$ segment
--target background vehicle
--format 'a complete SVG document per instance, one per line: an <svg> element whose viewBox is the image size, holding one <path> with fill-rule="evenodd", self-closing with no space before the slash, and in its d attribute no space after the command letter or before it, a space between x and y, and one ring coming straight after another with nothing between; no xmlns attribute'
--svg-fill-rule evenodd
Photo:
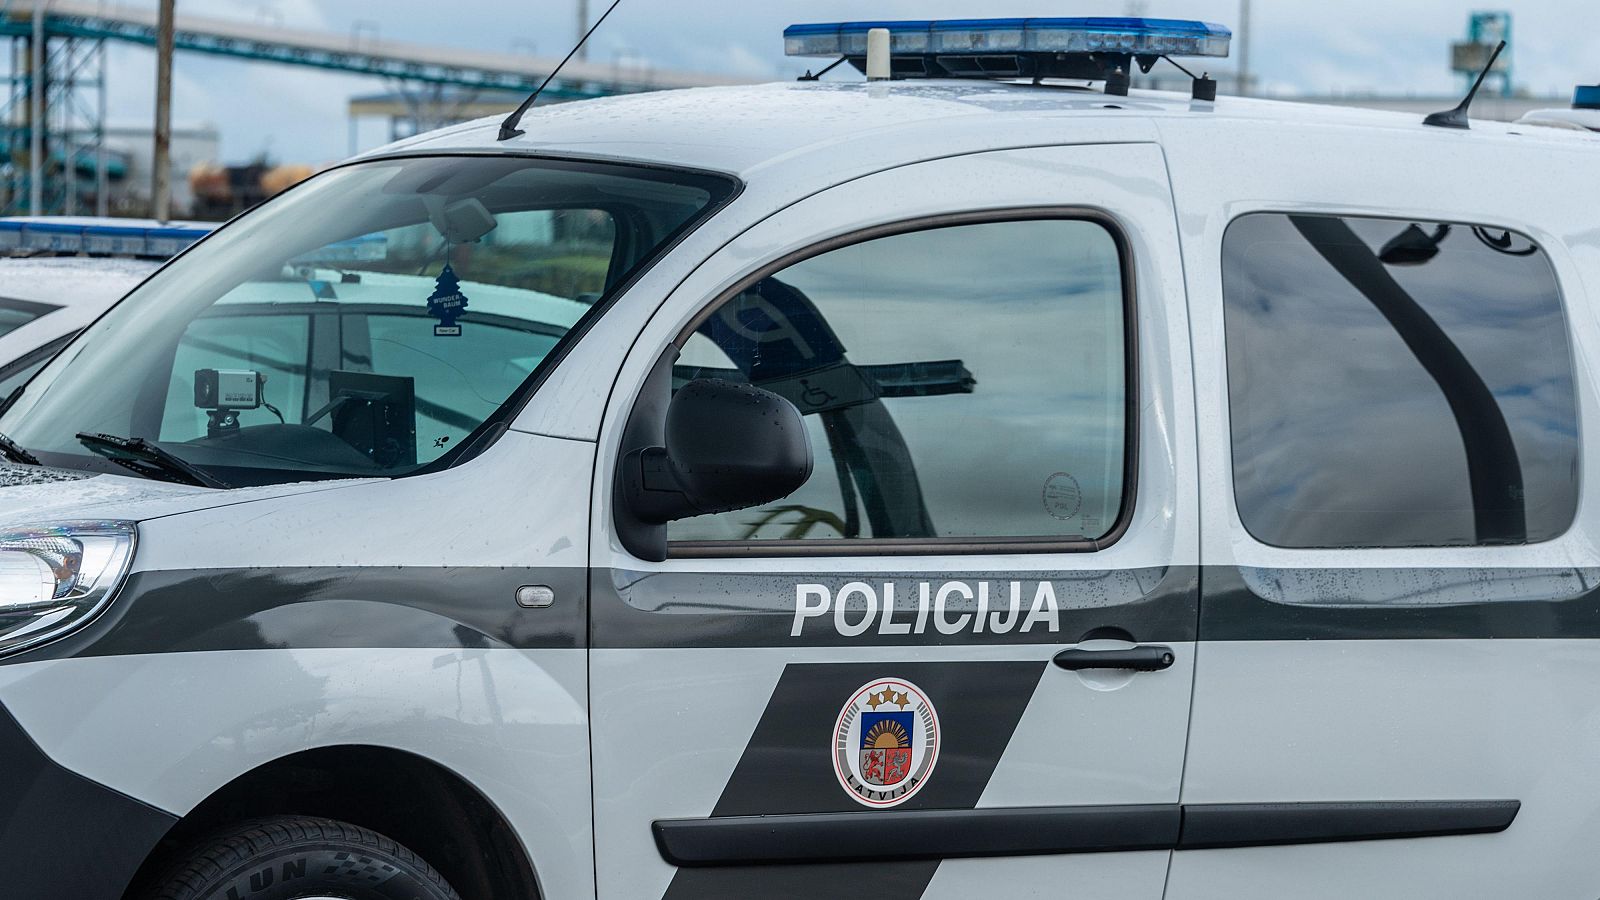
<svg viewBox="0 0 1600 900"><path fill-rule="evenodd" d="M203 237L214 226L200 223L159 223L137 220L52 217L0 219L0 251L18 255L0 255L0 404L28 379L80 330L158 268L163 261Z"/></svg>

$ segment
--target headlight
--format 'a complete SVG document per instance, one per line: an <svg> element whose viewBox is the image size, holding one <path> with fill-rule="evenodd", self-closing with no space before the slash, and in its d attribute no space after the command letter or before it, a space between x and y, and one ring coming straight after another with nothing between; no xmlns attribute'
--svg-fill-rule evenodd
<svg viewBox="0 0 1600 900"><path fill-rule="evenodd" d="M75 522L43 526L0 529L0 655L54 639L90 621L102 611L126 575L132 560L136 534L133 522Z"/></svg>

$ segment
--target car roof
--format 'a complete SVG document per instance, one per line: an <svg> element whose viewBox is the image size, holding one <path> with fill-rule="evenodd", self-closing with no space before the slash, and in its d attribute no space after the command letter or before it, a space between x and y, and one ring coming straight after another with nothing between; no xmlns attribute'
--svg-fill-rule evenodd
<svg viewBox="0 0 1600 900"><path fill-rule="evenodd" d="M163 264L157 260L110 257L0 257L0 297L29 301L64 307L106 308L126 294Z"/></svg>
<svg viewBox="0 0 1600 900"><path fill-rule="evenodd" d="M522 136L498 142L499 117L483 119L407 139L369 153L367 157L420 152L512 152L642 161L720 171L744 177L801 157L845 157L866 147L879 156L891 149L906 161L940 156L985 135L1004 145L1007 134L1037 134L1041 122L1051 123L1060 143L1093 142L1086 134L1092 127L1119 124L1131 134L1140 124L1151 141L1161 121L1208 122L1219 129L1240 122L1272 123L1286 129L1376 129L1417 134L1419 140L1459 137L1462 133L1427 127L1413 114L1227 96L1212 102L1195 102L1186 94L1137 90L1122 98L1078 86L971 80L909 80L886 82L798 82L666 91L536 107L521 120ZM1474 120L1474 139L1517 133L1552 142L1596 141L1595 136Z"/></svg>

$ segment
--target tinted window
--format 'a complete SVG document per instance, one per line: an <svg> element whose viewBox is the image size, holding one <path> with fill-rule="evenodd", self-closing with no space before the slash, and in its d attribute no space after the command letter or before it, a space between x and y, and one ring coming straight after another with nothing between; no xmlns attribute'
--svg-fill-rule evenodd
<svg viewBox="0 0 1600 900"><path fill-rule="evenodd" d="M0 336L10 332L58 308L50 305L0 298Z"/></svg>
<svg viewBox="0 0 1600 900"><path fill-rule="evenodd" d="M1310 216L1252 215L1233 223L1224 243L1224 282L1235 489L1242 522L1259 541L1284 547L1406 547L1538 542L1556 537L1572 523L1577 501L1578 437L1572 362L1557 281L1546 255L1524 235L1466 225Z"/></svg>
<svg viewBox="0 0 1600 900"><path fill-rule="evenodd" d="M828 252L785 269L721 305L686 344L676 373L679 384L696 376L746 380L789 398L804 413L817 463L811 480L792 496L766 507L674 523L668 532L673 540L1015 538L1096 539L1110 532L1122 508L1126 451L1127 366L1123 284L1118 244L1102 225L1084 221L1044 220L958 226L887 237Z"/></svg>

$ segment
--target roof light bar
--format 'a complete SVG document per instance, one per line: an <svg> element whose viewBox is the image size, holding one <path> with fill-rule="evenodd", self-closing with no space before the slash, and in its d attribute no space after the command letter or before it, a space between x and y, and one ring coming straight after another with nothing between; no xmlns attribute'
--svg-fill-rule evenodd
<svg viewBox="0 0 1600 900"><path fill-rule="evenodd" d="M159 223L149 220L128 220L117 222L94 218L52 217L23 217L0 218L0 252L33 251L53 253L131 256L165 258L175 255L209 234L214 226L204 223Z"/></svg>
<svg viewBox="0 0 1600 900"><path fill-rule="evenodd" d="M825 23L793 25L785 31L785 49L788 56L840 56L853 59L866 56L867 32L880 27L891 32L891 53L898 57L947 57L1032 56L1062 54L1078 55L1097 54L1153 58L1172 56L1224 58L1229 55L1232 32L1224 26L1195 21L1136 18L1017 18L952 20ZM935 65L933 70L945 70L949 67Z"/></svg>
<svg viewBox="0 0 1600 900"><path fill-rule="evenodd" d="M310 253L295 257L290 263L294 265L325 266L336 267L340 264L386 260L389 251L386 234L374 233L324 246Z"/></svg>
<svg viewBox="0 0 1600 900"><path fill-rule="evenodd" d="M1592 86L1578 86L1575 91L1573 109L1590 110L1600 110L1600 85Z"/></svg>

